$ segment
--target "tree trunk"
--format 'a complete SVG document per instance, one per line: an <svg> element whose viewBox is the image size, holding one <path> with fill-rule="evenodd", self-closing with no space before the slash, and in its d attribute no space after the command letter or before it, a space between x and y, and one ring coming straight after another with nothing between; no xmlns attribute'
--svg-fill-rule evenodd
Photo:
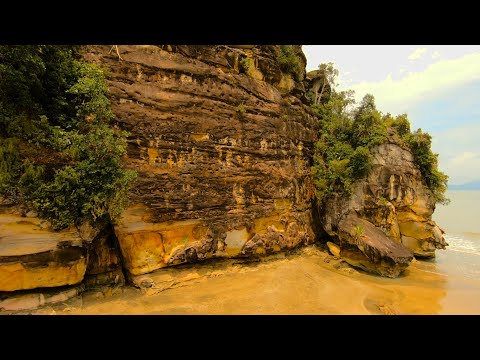
<svg viewBox="0 0 480 360"><path fill-rule="evenodd" d="M119 60L123 60L124 59L120 56L119 51L118 45L113 45L109 52L109 55L115 47L117 54L117 55L119 59Z"/></svg>
<svg viewBox="0 0 480 360"><path fill-rule="evenodd" d="M317 99L317 94L315 100L315 104L319 104L320 102L320 100L322 96L325 89L326 83L326 77L324 77L322 88L320 93Z"/></svg>

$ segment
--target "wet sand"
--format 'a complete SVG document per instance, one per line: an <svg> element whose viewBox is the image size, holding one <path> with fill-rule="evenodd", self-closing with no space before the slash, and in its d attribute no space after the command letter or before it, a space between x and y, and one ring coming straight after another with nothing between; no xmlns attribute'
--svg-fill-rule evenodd
<svg viewBox="0 0 480 360"><path fill-rule="evenodd" d="M39 314L271 314L480 314L480 280L450 277L442 273L445 269L434 262L415 261L401 278L393 279L383 278L355 270L316 246L310 246L289 255L282 254L257 262L241 262L237 260L217 261L202 264L182 266L158 271L148 276L156 282L152 288L140 290L131 286L115 289L105 289L86 292L81 296L59 305L46 307L30 313Z"/></svg>

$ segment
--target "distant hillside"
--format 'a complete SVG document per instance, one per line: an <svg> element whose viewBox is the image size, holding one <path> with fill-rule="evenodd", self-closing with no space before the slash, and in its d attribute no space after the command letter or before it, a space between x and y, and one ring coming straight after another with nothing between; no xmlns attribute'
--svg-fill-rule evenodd
<svg viewBox="0 0 480 360"><path fill-rule="evenodd" d="M480 180L477 180L473 181L458 185L449 185L448 188L450 190L480 190Z"/></svg>

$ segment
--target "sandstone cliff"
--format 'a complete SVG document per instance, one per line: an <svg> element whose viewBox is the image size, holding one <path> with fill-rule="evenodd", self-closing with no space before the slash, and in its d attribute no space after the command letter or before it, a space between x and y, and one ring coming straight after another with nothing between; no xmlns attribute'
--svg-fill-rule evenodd
<svg viewBox="0 0 480 360"><path fill-rule="evenodd" d="M280 46L120 46L121 60L115 53L109 54L110 46L94 46L84 55L88 60L99 63L109 71L108 82L113 110L117 118L117 125L130 133L126 166L138 171L139 177L131 196L131 205L114 226L115 238L108 228L100 229L86 224L59 232L51 232L49 224L31 215L27 219L21 208L3 209L0 267L0 292L74 285L83 282L90 286L109 282L119 284L123 282L122 265L131 278L165 266L215 257L257 256L315 242L311 209L314 192L309 175L312 145L316 139L315 118L308 107L303 82L306 60L299 45L292 48L300 65L295 71L283 71L279 63ZM32 302L40 303L49 296L46 290Z"/></svg>
<svg viewBox="0 0 480 360"><path fill-rule="evenodd" d="M278 60L280 49L276 46L123 46L119 47L121 59L107 46L91 46L84 57L107 69L112 109L116 116L116 127L130 132L125 166L138 172L138 179L130 195L130 204L116 224L100 228L88 224L54 233L44 221L8 206L0 208L0 307L16 308L14 302L1 302L7 292L41 288L29 304L39 304L75 295L84 288L69 288L80 283L90 286L112 283L123 284L122 267L133 282L137 276L168 266L211 258L259 256L313 243L325 230L331 238L330 248L352 265L387 276L398 276L414 257L433 257L435 249L445 248L442 230L430 220L435 206L408 149L393 137L375 150L375 165L368 177L357 184L354 194L348 201L337 199L321 209L312 208L315 201L310 171L314 143L317 139L317 121L305 95L305 58L299 46L292 47L301 65L295 73L282 70ZM51 287L65 289L62 296L42 290Z"/></svg>
<svg viewBox="0 0 480 360"><path fill-rule="evenodd" d="M101 229L92 227L87 223L60 231L53 231L50 222L38 218L34 212L25 214L21 207L0 203L0 310L17 310L34 308L46 304L64 301L81 293L87 286L106 285L120 285L124 283L121 259L117 244L110 226ZM34 290L26 293L20 290Z"/></svg>
<svg viewBox="0 0 480 360"><path fill-rule="evenodd" d="M300 99L304 93L302 86L292 75L283 73L276 60L278 48L270 46L243 47L219 46L183 46L161 48L156 46L120 46L122 61L109 52L109 46L92 48L89 59L100 62L108 69L112 105L119 127L130 132L127 166L138 171L139 178L131 197L131 204L115 227L126 269L133 275L143 274L165 266L215 257L230 257L269 253L313 242L311 208L313 190L309 175L311 149L316 135L314 129L315 119Z"/></svg>
<svg viewBox="0 0 480 360"><path fill-rule="evenodd" d="M435 257L435 249L445 249L446 243L442 231L431 218L435 208L434 196L422 180L420 172L415 164L411 151L394 133L390 133L388 141L374 149L374 165L367 177L357 182L353 195L348 199L336 198L327 206L319 210L324 228L328 234L334 238L340 247L338 252L345 260L353 265L384 276L397 277L414 257L427 258Z"/></svg>

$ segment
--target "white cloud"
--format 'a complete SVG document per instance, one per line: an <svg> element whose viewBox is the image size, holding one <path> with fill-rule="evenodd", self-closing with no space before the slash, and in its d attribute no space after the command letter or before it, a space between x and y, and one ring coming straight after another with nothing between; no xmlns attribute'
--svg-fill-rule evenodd
<svg viewBox="0 0 480 360"><path fill-rule="evenodd" d="M361 99L366 93L374 94L378 108L385 112L398 113L408 112L414 103L424 101L430 99L444 91L446 91L471 81L480 79L480 53L473 53L462 57L450 60L443 60L429 65L424 71L418 72L408 72L405 76L398 80L394 80L390 73L383 81L371 82L364 82L353 85L349 88L355 90L357 100Z"/></svg>
<svg viewBox="0 0 480 360"><path fill-rule="evenodd" d="M451 163L454 165L463 165L471 160L476 158L479 155L469 151L467 151L460 154L459 154L452 158Z"/></svg>
<svg viewBox="0 0 480 360"><path fill-rule="evenodd" d="M449 184L460 184L474 180L480 179L480 145L478 138L480 131L480 123L471 123L463 126L436 133L432 133L432 149L436 152L440 152L439 161L439 169L444 172L450 177Z"/></svg>
<svg viewBox="0 0 480 360"><path fill-rule="evenodd" d="M427 52L427 48L416 48L408 57L408 59L413 61L419 59Z"/></svg>
<svg viewBox="0 0 480 360"><path fill-rule="evenodd" d="M389 112L393 114L408 113L413 128L421 127L433 135L432 146L434 152L440 153L439 158L440 169L450 176L449 184L458 184L480 179L480 111L475 105L479 96L480 64L480 45L308 45L302 47L308 59L307 68L314 71L320 63L332 61L340 71L339 82L339 90L353 89L356 93L356 99L360 100L367 92L374 95L378 109L385 113ZM418 57L417 61L408 60L409 56Z"/></svg>

